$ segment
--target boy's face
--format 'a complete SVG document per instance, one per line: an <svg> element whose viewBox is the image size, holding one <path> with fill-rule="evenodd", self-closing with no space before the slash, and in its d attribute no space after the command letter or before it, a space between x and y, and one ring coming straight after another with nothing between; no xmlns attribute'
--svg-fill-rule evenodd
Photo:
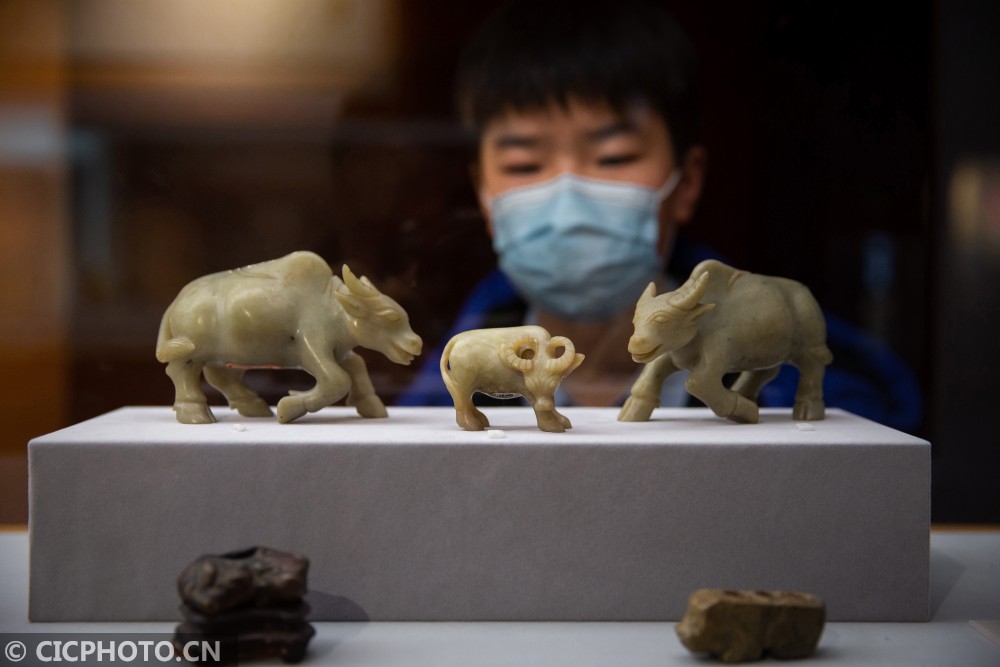
<svg viewBox="0 0 1000 667"><path fill-rule="evenodd" d="M567 172L586 177L641 185L659 189L678 165L667 126L661 115L645 105L635 105L621 115L606 104L587 103L571 98L566 108L554 102L542 109L527 111L510 111L490 122L483 132L479 147L478 185L482 196L494 198L512 189L549 180ZM672 202L684 191L681 187L661 205L658 253L666 254L674 225L685 222L690 215ZM492 223L487 216L488 229L492 235Z"/></svg>

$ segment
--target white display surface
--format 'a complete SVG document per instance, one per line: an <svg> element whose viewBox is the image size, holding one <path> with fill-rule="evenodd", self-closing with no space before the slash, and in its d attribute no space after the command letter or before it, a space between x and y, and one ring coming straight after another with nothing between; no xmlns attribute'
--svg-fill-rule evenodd
<svg viewBox="0 0 1000 667"><path fill-rule="evenodd" d="M470 665L490 667L604 667L610 664L633 667L665 667L716 663L689 654L678 641L673 623L314 623L317 632L304 665L351 667L466 667ZM827 623L815 660L801 663L839 667L939 667L943 665L967 667L994 667L1000 663L1000 649L970 627L968 620L1000 618L1000 578L995 576L1000 567L1000 533L944 533L931 534L931 602L933 617L930 623ZM0 534L0 630L5 640L24 639L27 633L171 633L176 622L148 623L28 623L27 618L28 539L24 533ZM261 666L283 664L276 660L259 662Z"/></svg>
<svg viewBox="0 0 1000 667"><path fill-rule="evenodd" d="M231 444L298 444L445 445L498 444L519 445L645 445L688 444L712 446L753 445L870 445L921 446L927 442L837 409L829 409L825 421L799 422L792 420L789 409L762 408L760 424L738 424L715 416L706 408L664 408L656 410L649 422L617 422L618 408L559 408L573 421L573 428L563 433L540 432L530 408L510 407L481 408L491 421L490 430L479 432L464 431L456 425L452 408L390 407L388 419L362 419L351 408L333 407L305 416L289 424L280 424L274 419L249 419L223 407L213 407L218 423L206 425L179 424L169 407L126 407L33 440L38 444L53 442L90 445L183 443L216 446ZM492 430L502 431L502 439L490 434Z"/></svg>
<svg viewBox="0 0 1000 667"><path fill-rule="evenodd" d="M363 420L347 408L330 408L285 425L216 409L218 424L179 425L169 408L125 408L30 442L31 615L34 620L158 620L175 616L174 577L196 556L261 544L309 555L315 617L328 620L629 621L678 619L691 589L705 586L806 590L826 598L831 620L925 620L929 614L927 589L930 461L929 443L834 409L824 421L798 425L787 410L765 410L758 425L738 425L697 409L659 409L649 423L618 423L615 409L566 408L575 428L563 434L540 432L526 407L483 410L501 433L461 431L450 408L391 408L389 420Z"/></svg>

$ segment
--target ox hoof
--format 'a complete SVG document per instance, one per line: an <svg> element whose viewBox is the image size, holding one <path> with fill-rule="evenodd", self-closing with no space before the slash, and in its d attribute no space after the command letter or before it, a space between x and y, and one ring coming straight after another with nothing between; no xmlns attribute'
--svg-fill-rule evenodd
<svg viewBox="0 0 1000 667"><path fill-rule="evenodd" d="M174 405L177 421L181 423L192 424L210 424L216 421L211 411L206 404L196 403L179 403Z"/></svg>
<svg viewBox="0 0 1000 667"><path fill-rule="evenodd" d="M797 401L794 406L793 411L793 418L797 421L817 421L825 419L825 407L823 401Z"/></svg>
<svg viewBox="0 0 1000 667"><path fill-rule="evenodd" d="M656 405L654 401L633 396L630 396L624 404L618 416L618 420L628 422L648 421L649 420Z"/></svg>
<svg viewBox="0 0 1000 667"><path fill-rule="evenodd" d="M388 417L387 411L381 400L377 396L372 395L353 404L359 415L365 418L384 418Z"/></svg>
<svg viewBox="0 0 1000 667"><path fill-rule="evenodd" d="M563 432L568 428L567 419L554 411L548 412L542 412L537 414L537 425L539 429L546 432L559 433Z"/></svg>
<svg viewBox="0 0 1000 667"><path fill-rule="evenodd" d="M482 431L489 426L489 422L483 415L481 420L479 415L470 415L456 414L456 423L464 430L471 431Z"/></svg>
<svg viewBox="0 0 1000 667"><path fill-rule="evenodd" d="M544 423L546 424L540 423L538 424L538 428L543 431L547 432L556 433L561 433L566 431L566 427L561 424L557 422L553 423Z"/></svg>
<svg viewBox="0 0 1000 667"><path fill-rule="evenodd" d="M738 399L732 413L727 417L731 420L740 423L752 423L754 424L759 422L759 408L756 403L742 396L738 396Z"/></svg>
<svg viewBox="0 0 1000 667"><path fill-rule="evenodd" d="M288 423L306 414L307 410L303 400L298 396L286 396L279 401L277 408L278 421L281 423Z"/></svg>
<svg viewBox="0 0 1000 667"><path fill-rule="evenodd" d="M245 417L269 417L273 416L273 412L263 399L258 398L252 400L235 402L231 406L237 410L239 414Z"/></svg>

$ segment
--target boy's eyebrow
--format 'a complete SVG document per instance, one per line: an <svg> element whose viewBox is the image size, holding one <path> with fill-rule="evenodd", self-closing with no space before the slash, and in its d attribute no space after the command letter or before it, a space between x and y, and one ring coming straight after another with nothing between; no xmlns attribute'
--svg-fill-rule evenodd
<svg viewBox="0 0 1000 667"><path fill-rule="evenodd" d="M592 142L599 142L621 134L634 134L638 132L638 129L634 123L628 120L622 119L588 132L588 139Z"/></svg>
<svg viewBox="0 0 1000 667"><path fill-rule="evenodd" d="M526 134L508 133L503 133L494 140L494 146L499 149L504 148L530 148L537 147L540 143L540 139L536 136Z"/></svg>
<svg viewBox="0 0 1000 667"><path fill-rule="evenodd" d="M639 132L638 128L632 121L625 119L619 119L586 133L586 137L589 142L596 143L621 134L634 134ZM492 141L496 149L511 148L534 148L539 146L542 142L541 138L533 134L528 134L513 132L507 132L501 134Z"/></svg>

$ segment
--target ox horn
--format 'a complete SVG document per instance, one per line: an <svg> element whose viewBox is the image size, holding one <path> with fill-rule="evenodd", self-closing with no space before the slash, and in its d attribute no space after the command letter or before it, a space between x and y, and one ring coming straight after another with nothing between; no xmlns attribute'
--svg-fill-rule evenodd
<svg viewBox="0 0 1000 667"><path fill-rule="evenodd" d="M650 299L656 296L656 287L655 282L651 281L639 298L639 302L646 301L644 300Z"/></svg>
<svg viewBox="0 0 1000 667"><path fill-rule="evenodd" d="M575 347L571 340L562 336L557 336L551 338L547 344L546 349L550 358L546 361L546 369L553 372L560 374L571 366L575 358ZM564 351L562 355L555 358L551 358L553 353L559 347L563 347Z"/></svg>
<svg viewBox="0 0 1000 667"><path fill-rule="evenodd" d="M513 345L509 343L505 343L501 346L500 355L502 360L509 366L523 373L531 372L534 364L534 354L537 353L537 341L532 338L522 338ZM533 354L528 359L519 355L529 349Z"/></svg>
<svg viewBox="0 0 1000 667"><path fill-rule="evenodd" d="M357 296L364 297L373 297L381 294L367 278L358 279L346 263L343 267L343 276L344 282L351 293Z"/></svg>
<svg viewBox="0 0 1000 667"><path fill-rule="evenodd" d="M695 278L689 278L688 281L674 292L669 301L670 305L681 310L689 310L699 303L708 287L709 274L706 272Z"/></svg>

